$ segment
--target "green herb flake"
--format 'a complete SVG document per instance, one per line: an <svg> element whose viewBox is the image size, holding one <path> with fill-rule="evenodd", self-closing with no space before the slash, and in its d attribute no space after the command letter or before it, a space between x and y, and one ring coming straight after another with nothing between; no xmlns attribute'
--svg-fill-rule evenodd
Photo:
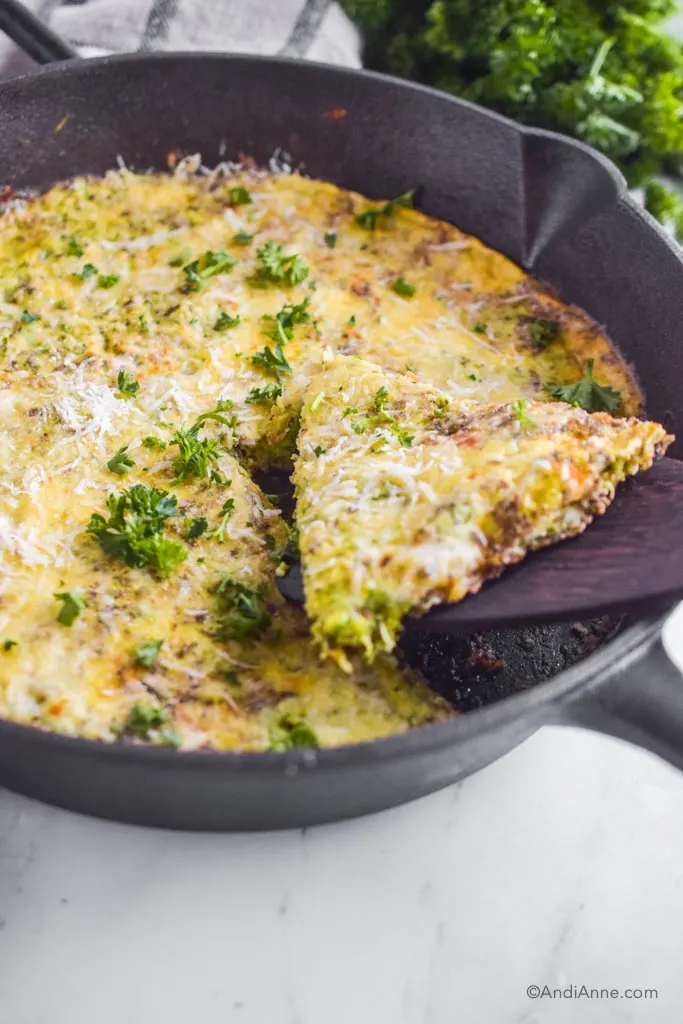
<svg viewBox="0 0 683 1024"><path fill-rule="evenodd" d="M299 255L295 254L285 255L283 246L269 240L265 245L257 250L257 256L258 266L252 282L266 287L271 284L284 285L292 285L300 283L308 276L309 270Z"/></svg>
<svg viewBox="0 0 683 1024"><path fill-rule="evenodd" d="M196 540L208 530L208 520L204 517L198 517L191 520L187 533L188 540Z"/></svg>
<svg viewBox="0 0 683 1024"><path fill-rule="evenodd" d="M220 580L215 590L218 606L217 613L219 625L218 635L221 640L240 640L265 630L271 621L265 601L266 585L261 583L254 589L231 576L225 575Z"/></svg>
<svg viewBox="0 0 683 1024"><path fill-rule="evenodd" d="M120 393L127 396L134 396L139 390L141 386L139 381L135 377L124 370L119 370L117 377L117 388Z"/></svg>
<svg viewBox="0 0 683 1024"><path fill-rule="evenodd" d="M243 231L241 231L232 236L232 241L233 243L244 246L250 244L254 237L254 235Z"/></svg>
<svg viewBox="0 0 683 1024"><path fill-rule="evenodd" d="M320 742L315 732L303 717L290 714L283 714L269 729L269 751L280 752L297 748L319 748Z"/></svg>
<svg viewBox="0 0 683 1024"><path fill-rule="evenodd" d="M516 399L511 405L511 410L514 418L521 427L529 427L535 425L535 420L527 414L528 402L524 399Z"/></svg>
<svg viewBox="0 0 683 1024"><path fill-rule="evenodd" d="M560 323L554 320L544 319L536 319L529 324L529 334L533 343L537 347L542 348L548 346L558 338L560 333Z"/></svg>
<svg viewBox="0 0 683 1024"><path fill-rule="evenodd" d="M317 410L325 399L325 392L321 391L316 394L311 402L310 409L313 413Z"/></svg>
<svg viewBox="0 0 683 1024"><path fill-rule="evenodd" d="M213 326L213 330L220 332L236 327L241 323L241 318L239 315L233 316L223 310L218 316Z"/></svg>
<svg viewBox="0 0 683 1024"><path fill-rule="evenodd" d="M246 398L246 404L263 405L273 402L283 394L283 389L282 385L279 381L264 385L263 387L255 387L251 389Z"/></svg>
<svg viewBox="0 0 683 1024"><path fill-rule="evenodd" d="M281 374L291 374L292 369L284 354L281 344L276 344L274 351L268 346L253 355L251 359L252 363L257 366L265 372L272 373L278 376Z"/></svg>
<svg viewBox="0 0 683 1024"><path fill-rule="evenodd" d="M320 457L324 452L324 448L319 445L316 445L313 450L313 451L316 456L316 457Z"/></svg>
<svg viewBox="0 0 683 1024"><path fill-rule="evenodd" d="M408 298L414 297L416 291L415 287L409 283L401 276L397 277L392 286L394 292L399 295Z"/></svg>
<svg viewBox="0 0 683 1024"><path fill-rule="evenodd" d="M167 442L157 436L148 435L143 440L143 446L149 449L165 449L167 446Z"/></svg>
<svg viewBox="0 0 683 1024"><path fill-rule="evenodd" d="M66 251L67 255L79 258L84 255L84 250L75 238L72 236L69 240Z"/></svg>
<svg viewBox="0 0 683 1024"><path fill-rule="evenodd" d="M233 498L229 498L223 504L221 508L219 523L211 530L208 536L223 543L225 539L225 532L228 523L232 517L235 509L235 502Z"/></svg>
<svg viewBox="0 0 683 1024"><path fill-rule="evenodd" d="M580 381L569 384L561 384L545 387L549 394L555 398L581 408L590 413L604 411L614 415L620 407L622 399L620 393L606 385L600 385L593 378L594 359L589 359L586 364L584 375Z"/></svg>
<svg viewBox="0 0 683 1024"><path fill-rule="evenodd" d="M40 314L33 314L26 310L25 309L22 313L20 320L23 323L30 324L35 322L41 319Z"/></svg>
<svg viewBox="0 0 683 1024"><path fill-rule="evenodd" d="M110 495L106 502L108 517L94 512L86 529L106 554L122 561L130 567L149 568L164 578L187 558L187 548L181 542L164 536L163 531L168 519L179 516L176 497L164 490L137 484L118 495Z"/></svg>
<svg viewBox="0 0 683 1024"><path fill-rule="evenodd" d="M162 640L150 640L148 641L142 641L137 647L134 654L134 659L136 664L142 667L151 668L155 663L164 641Z"/></svg>
<svg viewBox="0 0 683 1024"><path fill-rule="evenodd" d="M228 201L231 206L238 206L248 204L252 202L252 197L248 190L242 186L234 186L229 189L228 196Z"/></svg>
<svg viewBox="0 0 683 1024"><path fill-rule="evenodd" d="M120 280L120 275L114 274L107 275L98 275L97 287L105 289L109 289L115 286Z"/></svg>
<svg viewBox="0 0 683 1024"><path fill-rule="evenodd" d="M18 647L18 642L10 638L5 638L2 642L2 649L4 652L8 652L17 647Z"/></svg>
<svg viewBox="0 0 683 1024"><path fill-rule="evenodd" d="M449 407L449 399L445 396L439 396L434 402L434 418L442 418Z"/></svg>
<svg viewBox="0 0 683 1024"><path fill-rule="evenodd" d="M116 730L116 734L120 737L126 736L143 740L149 740L153 734L157 734L160 740L167 745L175 747L180 746L180 738L175 730L165 729L169 721L168 713L164 708L141 701L137 701L131 708L123 724Z"/></svg>
<svg viewBox="0 0 683 1024"><path fill-rule="evenodd" d="M222 675L226 682L232 686L240 686L240 680L236 672L232 669L222 670Z"/></svg>
<svg viewBox="0 0 683 1024"><path fill-rule="evenodd" d="M310 322L308 310L310 300L307 296L300 304L286 304L274 316L266 314L262 320L267 324L272 324L263 333L277 343L285 344L291 340L296 326Z"/></svg>
<svg viewBox="0 0 683 1024"><path fill-rule="evenodd" d="M487 334L489 328L488 324L484 322L479 321L474 324L473 329L474 332L480 334Z"/></svg>
<svg viewBox="0 0 683 1024"><path fill-rule="evenodd" d="M126 474L135 464L134 460L127 454L128 446L126 445L117 450L115 454L107 463L107 468L113 473L120 475Z"/></svg>
<svg viewBox="0 0 683 1024"><path fill-rule="evenodd" d="M356 216L356 221L359 226L368 231L374 231L381 227L388 228L393 226L397 210L401 208L413 208L415 190L410 190L394 199L390 200L379 206L369 208Z"/></svg>
<svg viewBox="0 0 683 1024"><path fill-rule="evenodd" d="M335 249L337 241L337 233L333 231L329 231L324 233L324 241L327 247L332 250Z"/></svg>
<svg viewBox="0 0 683 1024"><path fill-rule="evenodd" d="M204 287L208 279L216 275L230 271L236 265L236 260L230 255L223 251L215 252L208 250L200 257L182 267L186 280L185 285L188 291L197 291Z"/></svg>
<svg viewBox="0 0 683 1024"><path fill-rule="evenodd" d="M149 327L146 318L144 314L140 314L138 318L139 330L141 334L149 334Z"/></svg>
<svg viewBox="0 0 683 1024"><path fill-rule="evenodd" d="M86 606L86 602L79 590L72 591L58 592L53 595L55 599L62 602L62 606L57 616L57 621L64 626L71 627Z"/></svg>
<svg viewBox="0 0 683 1024"><path fill-rule="evenodd" d="M84 282L97 275L98 273L98 268L90 263L86 263L80 272L74 275L76 278Z"/></svg>

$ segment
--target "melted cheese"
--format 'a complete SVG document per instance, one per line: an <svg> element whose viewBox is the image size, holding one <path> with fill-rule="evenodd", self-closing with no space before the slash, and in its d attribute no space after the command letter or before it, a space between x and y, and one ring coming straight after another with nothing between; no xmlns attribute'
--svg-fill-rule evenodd
<svg viewBox="0 0 683 1024"><path fill-rule="evenodd" d="M357 664L350 679L332 665L318 666L302 613L285 607L275 591L273 550L282 543L284 527L237 460L264 465L288 460L304 390L327 350L365 355L392 370L410 368L454 397L503 399L536 393L543 383L575 380L589 353L602 380L621 390L625 413L641 403L636 383L602 331L582 312L565 308L509 261L452 227L403 208L368 232L355 219L370 204L359 196L296 175L225 168L203 175L197 159L185 161L175 175L135 175L122 168L96 180L76 179L29 200L16 198L4 208L0 233L0 570L0 638L17 642L0 651L0 713L16 720L109 740L140 701L162 708L184 747L264 749L281 714L305 716L325 745L384 735L449 712L443 703L389 660L370 670ZM185 517L170 519L165 533L188 544L188 559L165 581L106 556L85 529L92 513L104 513L106 498L138 482L173 492ZM235 433L209 421L201 433L223 446L218 468L231 486L174 482L175 449L145 448L142 439L153 434L170 443L174 430L229 399L237 419ZM265 591L273 624L261 635L242 641L217 642L215 585L223 572ZM252 390L276 381L251 358L273 342L263 334L281 307L308 299L309 321L296 325L285 352L292 371L282 376L283 396L271 405L247 401ZM259 249L270 240L301 256L309 275L298 284L255 287ZM230 253L236 265L192 287L186 267L209 251ZM187 519L203 516L215 529L227 496L236 503L222 540L207 535L187 543ZM71 627L59 625L54 592L80 590L88 604ZM562 327L557 341L541 350L531 340L528 324L536 317L555 319ZM399 494L431 487L398 459L389 483ZM134 664L137 644L163 638L160 656L149 670ZM123 445L135 465L119 477L106 464ZM136 395L123 396L116 387L121 370L141 383ZM417 289L409 300L392 289L399 275ZM251 201L235 205L232 189L248 188ZM218 330L223 313L240 320L236 326Z"/></svg>

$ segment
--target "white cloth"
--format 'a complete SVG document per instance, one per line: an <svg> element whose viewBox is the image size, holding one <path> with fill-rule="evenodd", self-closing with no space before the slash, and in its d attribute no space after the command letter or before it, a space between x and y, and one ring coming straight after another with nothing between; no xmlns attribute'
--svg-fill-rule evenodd
<svg viewBox="0 0 683 1024"><path fill-rule="evenodd" d="M360 66L360 37L355 27L334 0L84 0L25 0L27 6L79 50L84 57L117 52L168 50L203 50L284 55L354 67ZM28 69L33 65L8 39L0 41L0 77L10 77Z"/></svg>

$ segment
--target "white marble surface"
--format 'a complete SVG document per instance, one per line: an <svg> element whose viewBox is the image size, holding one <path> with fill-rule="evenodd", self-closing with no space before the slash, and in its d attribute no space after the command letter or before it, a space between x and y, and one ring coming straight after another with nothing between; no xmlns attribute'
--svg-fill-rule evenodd
<svg viewBox="0 0 683 1024"><path fill-rule="evenodd" d="M545 729L498 763L457 786L406 807L363 820L301 832L246 836L177 835L95 821L39 805L0 789L0 1024L325 1024L638 1024L679 1023L683 1008L680 938L683 913L683 776L651 756L615 741L573 730ZM530 986L658 989L657 1001L528 999L525 989Z"/></svg>

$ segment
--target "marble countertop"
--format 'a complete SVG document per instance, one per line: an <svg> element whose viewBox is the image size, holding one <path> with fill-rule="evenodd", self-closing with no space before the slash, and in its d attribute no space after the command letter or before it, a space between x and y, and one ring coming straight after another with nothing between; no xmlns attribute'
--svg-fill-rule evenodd
<svg viewBox="0 0 683 1024"><path fill-rule="evenodd" d="M546 728L500 761L462 783L421 801L374 817L301 832L232 836L168 833L102 822L46 807L0 789L0 1023L5 1024L275 1024L570 1024L678 1022L683 1004L680 936L683 904L683 775L650 755L614 740L570 729ZM528 997L528 986L555 989L657 989L657 999ZM670 623L669 638L683 663L683 616Z"/></svg>

